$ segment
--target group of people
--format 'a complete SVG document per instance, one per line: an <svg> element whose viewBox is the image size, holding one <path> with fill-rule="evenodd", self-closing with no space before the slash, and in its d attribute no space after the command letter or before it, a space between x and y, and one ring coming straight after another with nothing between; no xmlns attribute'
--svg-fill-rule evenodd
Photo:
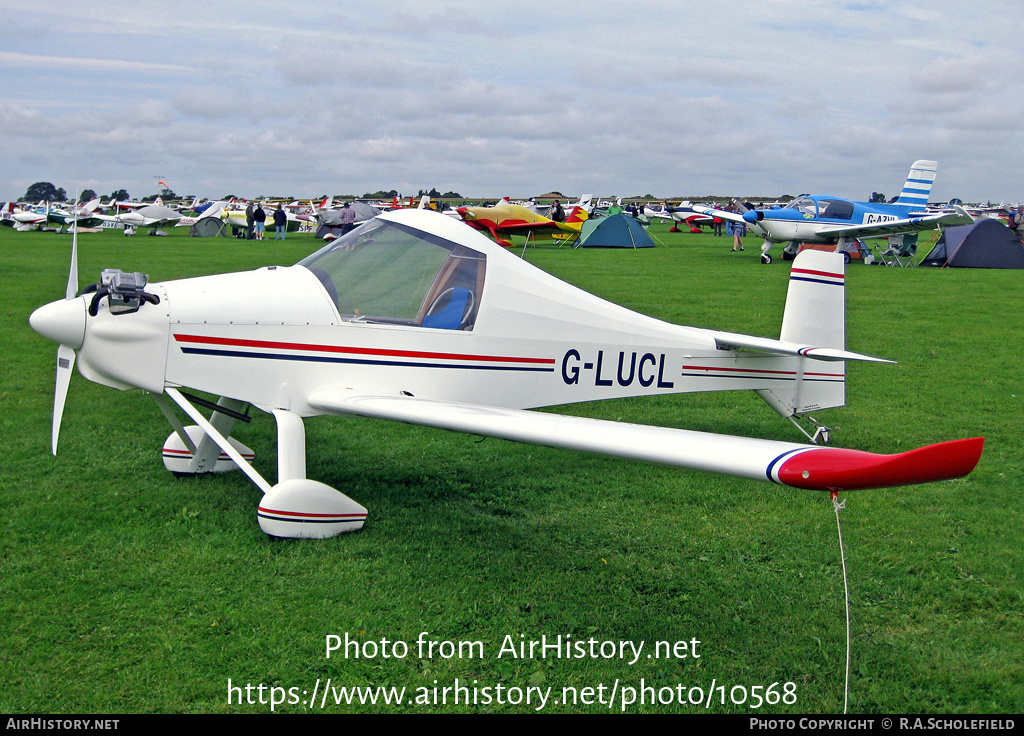
<svg viewBox="0 0 1024 736"><path fill-rule="evenodd" d="M267 214L260 203L255 203L250 202L246 208L247 239L262 240L266 227ZM275 229L275 240L285 240L287 225L287 216L281 203L272 214L272 219Z"/></svg>

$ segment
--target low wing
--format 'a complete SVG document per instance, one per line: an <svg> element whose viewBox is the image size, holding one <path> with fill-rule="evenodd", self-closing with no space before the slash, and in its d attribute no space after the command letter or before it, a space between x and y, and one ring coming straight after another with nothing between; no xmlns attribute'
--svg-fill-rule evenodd
<svg viewBox="0 0 1024 736"><path fill-rule="evenodd" d="M400 397L362 396L339 390L317 392L308 398L309 405L325 413L373 417L553 447L580 450L776 483L805 489L837 491L887 487L958 478L970 473L979 460L984 440L977 438L942 443L895 455L879 455L859 451L632 424L547 413Z"/></svg>
<svg viewBox="0 0 1024 736"><path fill-rule="evenodd" d="M840 237L875 238L904 233L934 229L939 226L944 227L963 225L973 223L973 218L964 210L958 207L958 211L926 215L885 222L867 224L826 226L819 230L820 235Z"/></svg>

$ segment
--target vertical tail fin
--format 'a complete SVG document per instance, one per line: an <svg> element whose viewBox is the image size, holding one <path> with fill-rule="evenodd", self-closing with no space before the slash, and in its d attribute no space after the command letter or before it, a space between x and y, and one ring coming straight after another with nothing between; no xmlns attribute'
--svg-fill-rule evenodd
<svg viewBox="0 0 1024 736"><path fill-rule="evenodd" d="M793 263L780 336L780 340L807 345L845 350L845 262L841 253L807 250L800 253ZM782 416L789 416L845 404L845 363L841 361L822 361L801 357L795 359L797 376L794 382L781 382L778 388L757 390L758 394Z"/></svg>
<svg viewBox="0 0 1024 736"><path fill-rule="evenodd" d="M895 204L919 206L924 207L928 202L934 180L936 176L937 165L936 161L920 160L913 163L903 188Z"/></svg>
<svg viewBox="0 0 1024 736"><path fill-rule="evenodd" d="M566 219L565 222L570 223L577 223L586 221L588 218L588 214L586 210L581 207L577 206Z"/></svg>

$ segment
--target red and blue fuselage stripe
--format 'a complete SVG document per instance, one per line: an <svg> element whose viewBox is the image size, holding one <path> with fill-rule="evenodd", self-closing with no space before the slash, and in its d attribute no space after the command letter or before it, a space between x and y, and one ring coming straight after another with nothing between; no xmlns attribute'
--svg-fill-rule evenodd
<svg viewBox="0 0 1024 736"><path fill-rule="evenodd" d="M175 339L178 343L208 345L212 347L181 347L182 353L206 355L311 362L414 367L541 372L554 372L555 359L545 358L482 355L404 350L255 340L179 334L174 334ZM257 348L257 350L241 350L236 348Z"/></svg>

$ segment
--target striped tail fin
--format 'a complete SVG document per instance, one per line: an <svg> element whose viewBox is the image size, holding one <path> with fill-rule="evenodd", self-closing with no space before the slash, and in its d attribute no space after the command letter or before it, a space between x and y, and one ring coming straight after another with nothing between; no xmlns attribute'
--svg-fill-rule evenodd
<svg viewBox="0 0 1024 736"><path fill-rule="evenodd" d="M793 263L780 337L784 341L845 351L845 266L843 256L839 253L807 250L800 253ZM787 359L797 371L797 381L755 391L782 416L786 417L826 408L842 406L845 402L845 364L841 362L826 362L807 358Z"/></svg>
<svg viewBox="0 0 1024 736"><path fill-rule="evenodd" d="M903 188L895 204L907 205L924 207L928 202L934 180L936 176L937 165L936 161L920 160L913 163Z"/></svg>

